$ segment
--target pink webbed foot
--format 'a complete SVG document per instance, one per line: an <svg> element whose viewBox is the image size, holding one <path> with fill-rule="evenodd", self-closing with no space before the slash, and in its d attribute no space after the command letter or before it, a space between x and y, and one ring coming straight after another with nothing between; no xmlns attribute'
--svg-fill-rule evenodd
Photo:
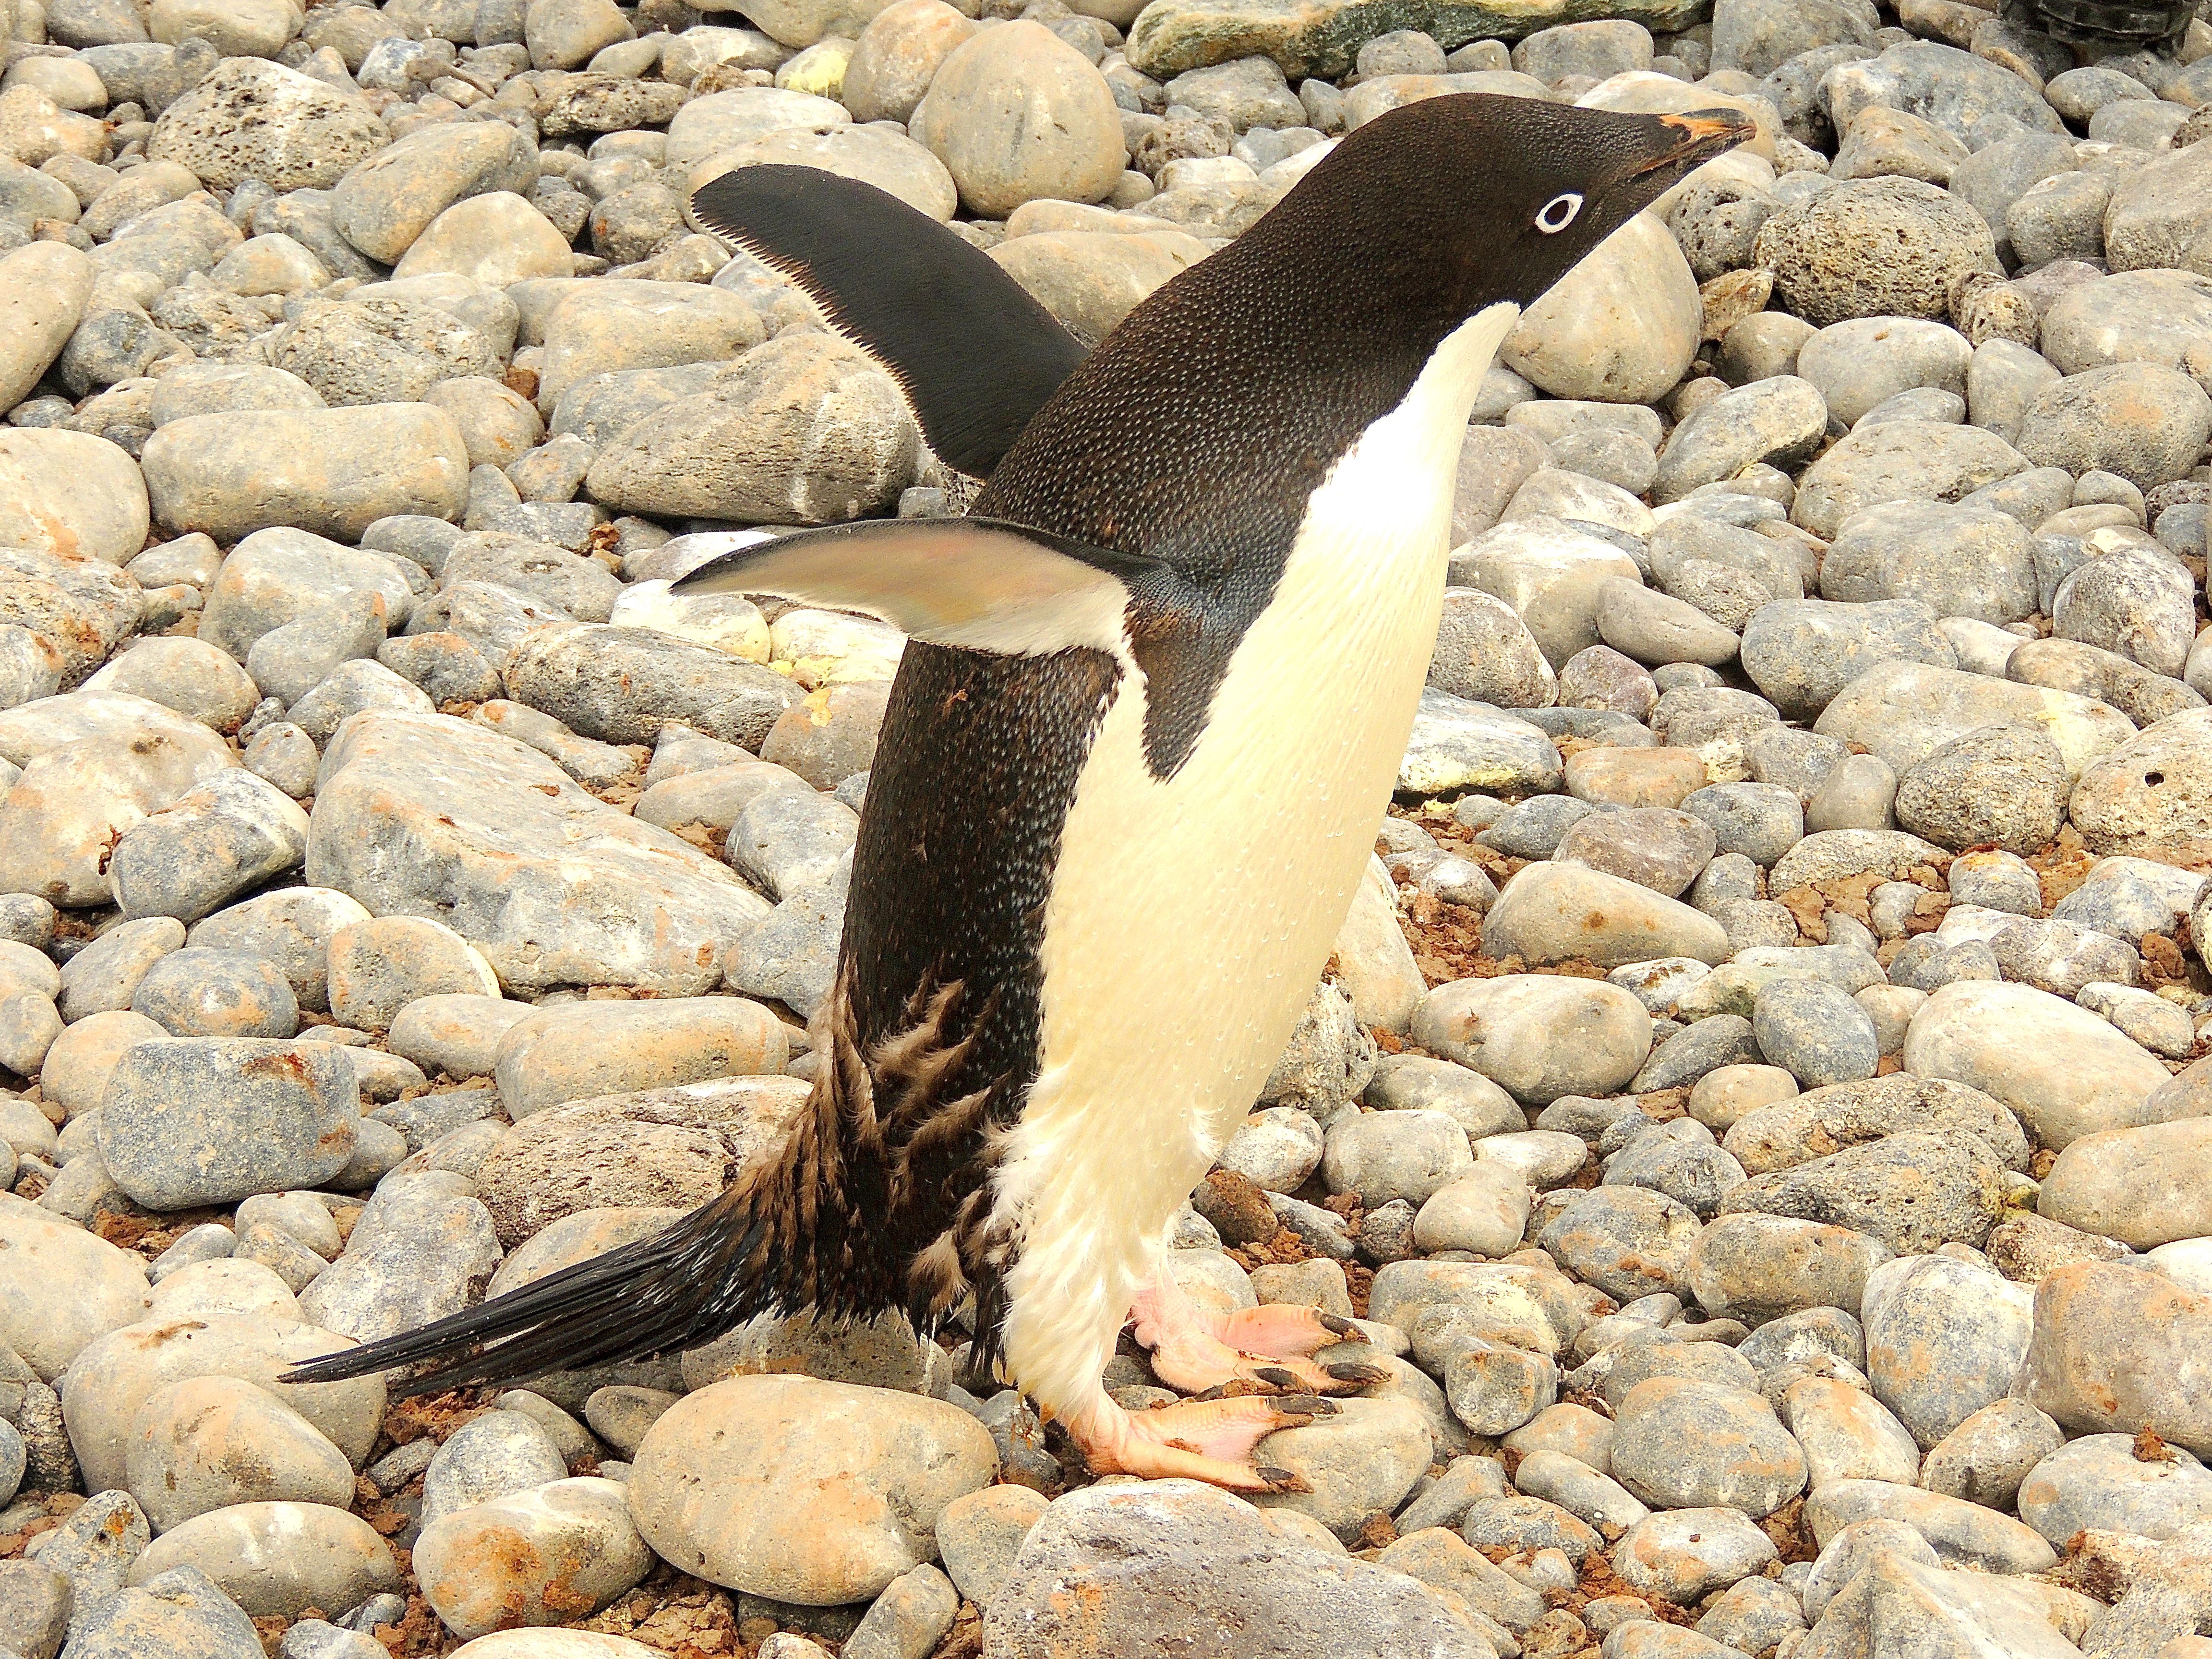
<svg viewBox="0 0 2212 1659"><path fill-rule="evenodd" d="M1243 1492L1280 1492L1306 1490L1304 1481L1288 1471L1256 1465L1252 1455L1260 1440L1281 1430L1301 1427L1337 1410L1328 1401L1313 1397L1249 1395L1205 1401L1188 1401L1133 1413L1108 1403L1067 1427L1095 1474L1123 1474L1146 1479L1188 1478Z"/></svg>
<svg viewBox="0 0 2212 1659"><path fill-rule="evenodd" d="M1154 1373L1170 1387L1190 1394L1288 1392L1312 1395L1346 1394L1385 1377L1377 1367L1357 1362L1317 1364L1310 1357L1322 1348L1358 1336L1350 1322L1311 1308L1291 1304L1267 1304L1224 1315L1201 1310L1164 1273L1152 1287L1139 1296L1131 1311L1135 1340L1150 1352Z"/></svg>

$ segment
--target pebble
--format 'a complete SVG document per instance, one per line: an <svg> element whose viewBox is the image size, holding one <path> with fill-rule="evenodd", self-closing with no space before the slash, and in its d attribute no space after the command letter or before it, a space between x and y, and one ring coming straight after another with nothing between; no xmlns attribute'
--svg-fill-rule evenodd
<svg viewBox="0 0 2212 1659"><path fill-rule="evenodd" d="M1800 1491L1808 1477L1805 1455L1763 1399L1747 1392L1674 1377L1654 1377L1627 1390L1616 1407L1614 1436L1610 1453L1612 1474L1632 1493L1656 1508L1674 1510L1726 1507L1759 1519Z"/></svg>
<svg viewBox="0 0 2212 1659"><path fill-rule="evenodd" d="M82 1611L72 1625L69 1651L88 1659L123 1659L146 1651L186 1652L208 1655L208 1659L249 1659L264 1651L252 1620L207 1575L189 1564L173 1566Z"/></svg>
<svg viewBox="0 0 2212 1659"><path fill-rule="evenodd" d="M294 1619L306 1607L349 1608L399 1583L392 1550L364 1520L324 1504L283 1501L238 1504L202 1513L165 1533L139 1554L130 1572L132 1583L139 1586L174 1567L196 1567L249 1616Z"/></svg>
<svg viewBox="0 0 2212 1659"><path fill-rule="evenodd" d="M1413 1030L1415 1042L1488 1078L1527 1104L1543 1105L1565 1095L1604 1095L1621 1088L1636 1074L1650 1051L1649 1017L1633 996L1608 983L1533 975L1509 975L1494 980L1462 980L1431 992L1415 1012ZM1563 1044L1557 1039L1565 1030L1577 1033L1574 1042Z"/></svg>
<svg viewBox="0 0 2212 1659"><path fill-rule="evenodd" d="M1984 1266L1946 1256L1929 1255L1885 1263L1869 1273L1862 1310L1867 1340L1867 1373L1875 1393L1923 1448L1933 1447L1977 1412L2010 1392L2015 1370L2030 1343L2033 1324L2029 1295Z"/></svg>
<svg viewBox="0 0 2212 1659"><path fill-rule="evenodd" d="M1732 1508L1697 1507L1653 1514L1628 1528L1609 1553L1614 1575L1634 1592L1684 1607L1694 1607L1706 1595L1759 1572L1778 1553L1767 1534L1741 1512Z"/></svg>
<svg viewBox="0 0 2212 1659"><path fill-rule="evenodd" d="M1486 920L1485 942L1494 953L1518 955L1525 963L1541 964L1580 958L1609 968L1675 955L1717 963L1730 954L1724 931L1717 922L1692 908L1617 876L1561 862L1534 864L1507 884Z"/></svg>
<svg viewBox="0 0 2212 1659"><path fill-rule="evenodd" d="M414 1547L415 1567L426 1596L447 1627L463 1637L478 1636L511 1623L543 1624L598 1611L635 1586L647 1573L653 1558L630 1517L623 1486L599 1478L567 1479L557 1474L544 1484L486 1494L458 1508L443 1507L433 1516L426 1481L423 1529Z"/></svg>
<svg viewBox="0 0 2212 1659"><path fill-rule="evenodd" d="M1913 1015L1903 1056L1905 1068L1918 1076L1945 1078L1979 1089L2012 1109L2037 1144L2059 1150L2084 1134L2148 1121L2148 1102L2166 1080L2166 1066L2104 1021L2053 994L2026 986L1970 980L1942 987Z"/></svg>
<svg viewBox="0 0 2212 1659"><path fill-rule="evenodd" d="M2020 1397L2075 1432L2133 1432L2145 1427L2192 1451L2212 1447L2202 1404L2182 1382L2186 1357L2212 1326L2212 1300L2125 1266L2090 1261L2059 1267L2036 1287L2036 1318L2016 1383Z"/></svg>

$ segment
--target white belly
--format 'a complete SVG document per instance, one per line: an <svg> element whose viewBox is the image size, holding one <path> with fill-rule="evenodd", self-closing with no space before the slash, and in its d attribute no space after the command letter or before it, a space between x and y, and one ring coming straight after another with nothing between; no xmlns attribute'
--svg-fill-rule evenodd
<svg viewBox="0 0 2212 1659"><path fill-rule="evenodd" d="M1095 1388L1103 1353L1066 1341L1085 1325L1111 1339L1170 1220L1252 1103L1309 1000L1370 852L1425 680L1437 629L1456 459L1476 388L1516 313L1502 306L1467 324L1440 349L1403 404L1368 431L1316 494L1274 598L1240 642L1188 761L1164 781L1148 770L1142 749L1143 699L1127 684L1098 732L1064 827L1044 930L1040 1070L998 1180L997 1207L1022 1233L1006 1349L1018 1382L1049 1406L1076 1385Z"/></svg>

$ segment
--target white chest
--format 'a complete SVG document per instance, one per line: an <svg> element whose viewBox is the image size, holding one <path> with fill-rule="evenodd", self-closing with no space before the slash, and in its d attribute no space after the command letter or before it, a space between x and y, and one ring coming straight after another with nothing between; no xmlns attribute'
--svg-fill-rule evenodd
<svg viewBox="0 0 2212 1659"><path fill-rule="evenodd" d="M1189 760L1166 781L1148 771L1142 748L1143 700L1125 688L1098 733L1064 829L1045 927L1042 1072L1021 1133L1050 1135L1093 1109L1127 1121L1177 1203L1252 1100L1305 1004L1367 860L1425 677L1438 620L1455 463L1475 390L1516 313L1502 305L1468 322L1440 348L1403 404L1370 428L1315 494L1274 598L1240 642Z"/></svg>

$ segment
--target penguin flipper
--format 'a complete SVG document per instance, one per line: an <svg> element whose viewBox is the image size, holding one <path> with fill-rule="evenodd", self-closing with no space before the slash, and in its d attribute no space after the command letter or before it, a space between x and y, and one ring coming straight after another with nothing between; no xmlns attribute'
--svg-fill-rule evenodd
<svg viewBox="0 0 2212 1659"><path fill-rule="evenodd" d="M1133 601L1150 612L1177 610L1183 580L1164 561L1096 547L1023 526L973 517L862 520L788 535L722 555L678 581L671 591L678 598L721 592L776 594L807 604L876 614L913 637L934 644L1015 656L1041 655L1079 647L1119 652L1126 648L1127 613Z"/></svg>
<svg viewBox="0 0 2212 1659"><path fill-rule="evenodd" d="M788 277L808 295L833 328L876 358L900 386L931 448L949 465L970 476L988 477L1032 416L1085 355L1085 349L1024 287L986 254L932 219L874 185L799 165L764 164L735 169L699 188L690 201L695 218Z"/></svg>

